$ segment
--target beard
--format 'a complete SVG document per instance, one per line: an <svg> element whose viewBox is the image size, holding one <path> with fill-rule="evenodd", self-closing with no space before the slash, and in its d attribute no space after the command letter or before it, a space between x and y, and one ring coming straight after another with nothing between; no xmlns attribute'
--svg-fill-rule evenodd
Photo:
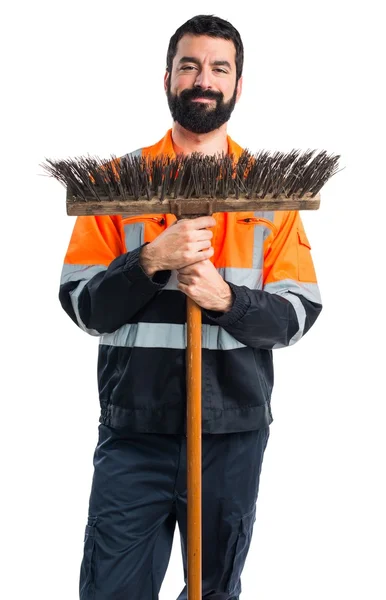
<svg viewBox="0 0 386 600"><path fill-rule="evenodd" d="M222 93L209 90L204 91L200 88L186 89L181 92L179 96L172 94L170 87L170 78L169 80L167 94L168 104L173 120L177 122L187 130L197 134L204 134L216 130L228 121L234 109L236 103L237 89L236 85L232 98L228 102L224 103L224 98ZM196 102L192 102L196 98L207 98L215 100L216 103L214 108L211 104Z"/></svg>

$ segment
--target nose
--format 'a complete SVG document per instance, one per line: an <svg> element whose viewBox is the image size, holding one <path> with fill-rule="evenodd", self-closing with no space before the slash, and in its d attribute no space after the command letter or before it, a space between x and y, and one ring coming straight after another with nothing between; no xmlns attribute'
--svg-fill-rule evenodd
<svg viewBox="0 0 386 600"><path fill-rule="evenodd" d="M194 85L195 87L199 87L205 90L207 89L211 89L211 74L210 69L203 67L197 74Z"/></svg>

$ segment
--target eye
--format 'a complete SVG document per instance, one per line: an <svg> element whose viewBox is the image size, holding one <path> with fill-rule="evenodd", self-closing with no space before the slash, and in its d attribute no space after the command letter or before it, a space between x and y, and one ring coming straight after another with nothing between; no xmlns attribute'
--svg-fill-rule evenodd
<svg viewBox="0 0 386 600"><path fill-rule="evenodd" d="M215 68L214 71L221 72L219 73L227 74L227 71L223 69L219 68Z"/></svg>
<svg viewBox="0 0 386 600"><path fill-rule="evenodd" d="M195 66L187 65L189 66L185 66L181 67L181 70L183 71L195 69L197 68Z"/></svg>

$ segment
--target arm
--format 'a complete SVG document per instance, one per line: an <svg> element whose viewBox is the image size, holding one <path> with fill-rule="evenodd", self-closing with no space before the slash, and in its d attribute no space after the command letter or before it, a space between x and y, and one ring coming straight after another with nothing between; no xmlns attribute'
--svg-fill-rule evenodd
<svg viewBox="0 0 386 600"><path fill-rule="evenodd" d="M206 315L212 323L222 327L236 339L245 345L257 348L269 349L292 345L299 340L310 328L316 320L322 309L321 301L308 241L298 211L282 212L280 216L281 221L276 235L272 234L266 241L264 257L264 281L262 290L254 289L224 281L209 261L201 267L209 269L201 284L201 290L194 299L203 306ZM183 283L179 288L186 293L190 290ZM210 289L214 290L211 297L206 292ZM191 279L185 279L186 284L192 283Z"/></svg>
<svg viewBox="0 0 386 600"><path fill-rule="evenodd" d="M170 276L170 271L159 271L152 277L147 275L140 263L140 256L142 247L127 253L120 232L120 217L98 216L77 217L63 267L60 286L59 298L63 308L76 324L89 334L96 335L113 332L126 323L156 295L166 284Z"/></svg>

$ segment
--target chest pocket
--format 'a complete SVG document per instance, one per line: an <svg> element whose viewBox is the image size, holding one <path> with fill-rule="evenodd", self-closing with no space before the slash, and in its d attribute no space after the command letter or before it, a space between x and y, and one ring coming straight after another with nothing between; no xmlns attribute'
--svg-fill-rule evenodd
<svg viewBox="0 0 386 600"><path fill-rule="evenodd" d="M126 217L122 214L122 225L123 227L126 250L128 252L132 251L146 243L152 241L165 229L166 223L165 217L162 215L141 215L130 217Z"/></svg>

